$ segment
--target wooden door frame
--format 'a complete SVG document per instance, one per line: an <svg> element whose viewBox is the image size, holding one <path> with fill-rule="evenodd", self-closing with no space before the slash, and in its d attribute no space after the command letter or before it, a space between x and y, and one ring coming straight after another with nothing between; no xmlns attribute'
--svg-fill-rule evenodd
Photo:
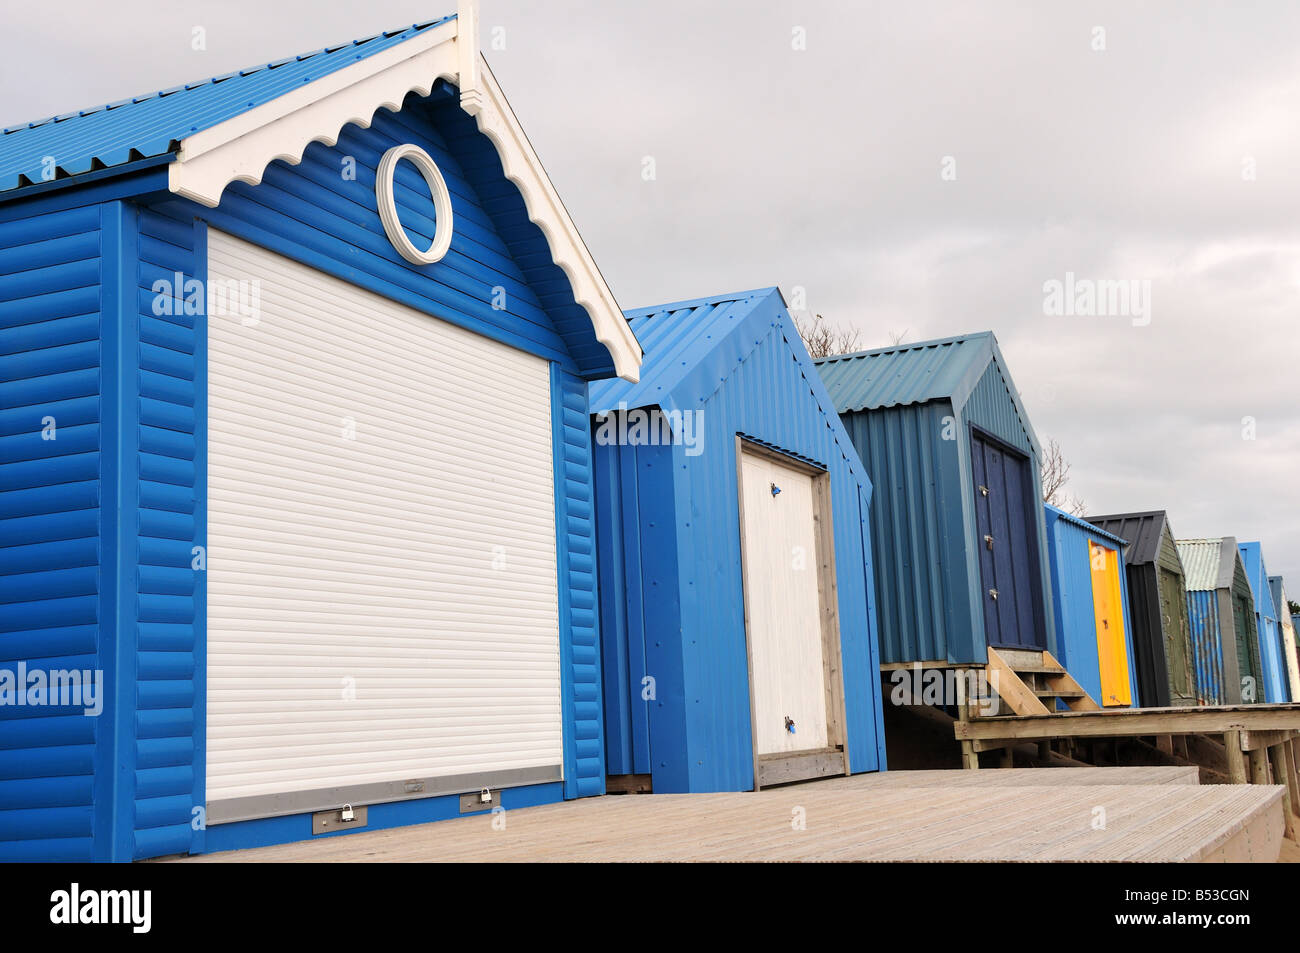
<svg viewBox="0 0 1300 953"><path fill-rule="evenodd" d="M844 684L829 470L737 433L735 440L740 555L751 726L751 751L753 770L753 791L761 790L763 775L758 749L756 700L753 685L753 649L750 633L751 614L749 577L746 557L743 461L746 455L768 459L812 477L814 534L818 577L818 595L826 709L827 748L765 756L769 764L799 758L841 761L844 775L851 774L847 740ZM826 772L815 772L802 777L790 777L784 780L803 780L830 775Z"/></svg>
<svg viewBox="0 0 1300 953"><path fill-rule="evenodd" d="M974 438L992 445L1001 452L1024 461L1029 480L1029 491L1025 502L1029 552L1031 562L1030 585L1034 622L1043 643L1040 647L997 644L990 641L988 631L984 633L986 646L1025 651L1049 651L1047 606L1042 577L1043 560L1045 555L1038 531L1038 520L1042 511L1041 492L1037 470L1038 460L1032 452L1028 453L971 421L969 425L969 449L971 460L969 465L972 499L977 491L973 470ZM973 542L978 550L980 542L978 530L978 515L973 513L976 532ZM986 595L981 571L981 600Z"/></svg>

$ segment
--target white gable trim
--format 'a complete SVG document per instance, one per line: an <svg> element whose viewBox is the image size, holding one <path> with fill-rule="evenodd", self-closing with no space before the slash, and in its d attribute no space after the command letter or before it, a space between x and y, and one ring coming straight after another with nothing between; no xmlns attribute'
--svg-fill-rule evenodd
<svg viewBox="0 0 1300 953"><path fill-rule="evenodd" d="M458 17L384 51L354 63L182 141L176 160L169 167L169 190L208 207L217 207L226 186L235 180L258 185L267 166L278 159L296 165L311 141L334 145L342 128L351 123L367 129L378 108L399 111L408 92L427 96L440 78L460 87L462 108L475 118L479 129L496 145L506 176L520 189L529 217L545 234L554 262L568 277L576 300L587 312L597 339L607 347L619 377L636 382L643 352L482 55L477 44L477 2L462 2Z"/></svg>

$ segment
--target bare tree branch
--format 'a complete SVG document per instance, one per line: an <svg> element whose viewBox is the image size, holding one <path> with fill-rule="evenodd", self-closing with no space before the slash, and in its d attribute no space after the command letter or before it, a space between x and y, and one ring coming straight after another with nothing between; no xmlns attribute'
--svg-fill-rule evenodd
<svg viewBox="0 0 1300 953"><path fill-rule="evenodd" d="M1059 444L1053 439L1049 439L1047 445L1043 448L1040 463L1040 476L1044 501L1075 516L1083 516L1088 510L1083 500L1077 496L1066 492L1070 476L1070 464L1065 458Z"/></svg>
<svg viewBox="0 0 1300 953"><path fill-rule="evenodd" d="M810 356L815 359L849 353L861 349L861 331L855 328L831 326L820 313L808 318L794 317L795 326L804 342Z"/></svg>

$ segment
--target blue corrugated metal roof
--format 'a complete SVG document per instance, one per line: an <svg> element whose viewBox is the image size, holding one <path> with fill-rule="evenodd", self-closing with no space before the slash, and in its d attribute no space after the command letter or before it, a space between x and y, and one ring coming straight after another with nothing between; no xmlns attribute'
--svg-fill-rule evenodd
<svg viewBox="0 0 1300 953"><path fill-rule="evenodd" d="M0 132L0 193L45 181L47 156L53 163L53 178L62 178L173 153L181 140L257 107L309 82L396 45L450 20L454 15L197 82L8 128Z"/></svg>
<svg viewBox="0 0 1300 953"><path fill-rule="evenodd" d="M592 413L616 410L621 404L628 408L656 406L672 409L676 387L713 354L722 340L745 325L761 301L779 292L775 287L628 310L625 314L644 352L640 381L634 384L618 379L593 382L589 389ZM723 368L719 367L717 383L721 383Z"/></svg>

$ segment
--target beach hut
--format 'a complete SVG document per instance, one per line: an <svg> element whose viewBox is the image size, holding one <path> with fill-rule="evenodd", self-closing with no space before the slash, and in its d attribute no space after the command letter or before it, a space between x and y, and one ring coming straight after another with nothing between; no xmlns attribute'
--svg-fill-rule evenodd
<svg viewBox="0 0 1300 953"><path fill-rule="evenodd" d="M1289 608L1289 599L1281 576L1269 576L1269 584L1281 629L1283 658L1291 701L1300 700L1300 660L1297 656L1296 634L1293 620Z"/></svg>
<svg viewBox="0 0 1300 953"><path fill-rule="evenodd" d="M1196 704L1192 653L1183 568L1167 515L1163 510L1138 513L1085 517L1086 521L1128 542L1125 555L1133 643L1137 665L1140 703L1142 707L1164 707Z"/></svg>
<svg viewBox="0 0 1300 953"><path fill-rule="evenodd" d="M612 789L676 792L746 790L804 778L879 770L885 765L868 519L872 487L776 288L631 310L627 319L646 349L641 382L601 381L589 385L595 452L595 489L605 727L605 764Z"/></svg>
<svg viewBox="0 0 1300 953"><path fill-rule="evenodd" d="M1198 695L1204 704L1239 704L1259 701L1260 660L1252 593L1236 539L1232 537L1178 540L1177 546L1185 565L1189 615L1205 649L1207 664L1204 677L1198 672ZM1221 678L1217 692L1214 687L1216 668L1213 658L1216 653L1221 660Z"/></svg>
<svg viewBox="0 0 1300 953"><path fill-rule="evenodd" d="M1254 601L1254 611L1260 651L1262 685L1259 701L1270 703L1284 703L1290 700L1289 682L1282 641L1282 632L1279 622L1279 612L1275 607L1261 545L1257 542L1243 542L1239 547Z"/></svg>
<svg viewBox="0 0 1300 953"><path fill-rule="evenodd" d="M0 576L5 661L0 666L0 859L125 860L268 844L602 793L604 781L594 585L587 381L637 375L642 352L479 51L475 4L463 3L459 14L208 80L5 130L0 142ZM27 690L84 672L92 695Z"/></svg>
<svg viewBox="0 0 1300 953"><path fill-rule="evenodd" d="M1128 618L1127 579L1122 567L1125 541L1047 503L1045 512L1059 661L1093 700L1103 707L1131 707L1138 697Z"/></svg>
<svg viewBox="0 0 1300 953"><path fill-rule="evenodd" d="M1056 647L1039 472L1040 447L993 333L984 332L822 359L817 368L874 485L871 519L882 663L940 662L957 666L987 663L989 646L1038 656Z"/></svg>

